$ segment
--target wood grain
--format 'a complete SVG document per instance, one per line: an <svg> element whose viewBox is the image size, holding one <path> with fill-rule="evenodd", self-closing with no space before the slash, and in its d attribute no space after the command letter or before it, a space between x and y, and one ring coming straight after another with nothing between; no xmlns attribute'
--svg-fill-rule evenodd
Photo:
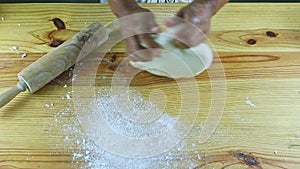
<svg viewBox="0 0 300 169"><path fill-rule="evenodd" d="M199 151L202 159L196 161L198 168L246 168L267 169L279 168L298 169L300 165L300 127L299 122L300 98L300 55L300 21L299 3L288 4L254 3L249 4L229 3L212 19L210 41L216 51L213 66L207 71L195 78L201 95L199 113L192 130L187 137L188 148L180 152L193 155L195 151ZM6 4L0 6L0 16L5 18L0 24L0 93L17 84L17 73L49 51L91 23L97 21L106 24L115 19L107 5L91 4ZM72 153L59 148L65 144L58 128L44 128L53 124L53 116L58 112L68 107L69 102L60 98L72 90L71 71L66 71L52 82L34 94L22 93L10 103L0 110L0 169L25 169L48 168L63 169L72 167ZM142 71L132 81L132 86L147 98L153 89L161 89L167 97L166 112L172 116L177 114L176 107L180 107L180 91L175 81L167 78L158 77ZM199 127L207 117L212 101L211 95L213 91L211 83L226 82L226 97L224 111L218 128L206 143L193 145L199 138ZM118 66L125 58L125 48L124 43L120 43L109 52L99 66L96 78L96 86L110 86L110 79ZM160 5L150 4L142 5L149 8L156 13L169 13L173 14L185 4ZM211 72L224 70L225 78L218 74L212 77ZM247 97L255 106L246 105ZM53 108L46 108L45 104L54 103ZM157 21L163 20L164 16L157 15ZM13 46L18 46L18 50L9 50ZM27 58L20 58L23 53L27 54ZM124 76L131 75L123 72ZM64 88L65 83L69 86Z"/></svg>

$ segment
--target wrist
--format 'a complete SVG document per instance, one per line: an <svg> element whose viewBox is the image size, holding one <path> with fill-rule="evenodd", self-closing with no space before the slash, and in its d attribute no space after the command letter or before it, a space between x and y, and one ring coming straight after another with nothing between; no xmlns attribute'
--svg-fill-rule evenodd
<svg viewBox="0 0 300 169"><path fill-rule="evenodd" d="M141 8L135 0L109 0L109 3L111 7L113 13L118 17L120 17L132 14L134 11L138 11Z"/></svg>
<svg viewBox="0 0 300 169"><path fill-rule="evenodd" d="M222 7L228 2L230 1L228 0L195 0L191 3L197 6L200 6L201 7L208 12L211 17L217 13L221 8Z"/></svg>

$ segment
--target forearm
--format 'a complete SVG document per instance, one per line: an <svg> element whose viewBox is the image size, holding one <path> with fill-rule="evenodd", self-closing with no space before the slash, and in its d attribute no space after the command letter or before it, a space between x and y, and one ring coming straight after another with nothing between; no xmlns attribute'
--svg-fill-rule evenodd
<svg viewBox="0 0 300 169"><path fill-rule="evenodd" d="M191 3L200 4L198 5L203 5L209 8L211 12L211 16L215 15L228 1L229 3L229 0L195 0Z"/></svg>
<svg viewBox="0 0 300 169"><path fill-rule="evenodd" d="M130 14L129 12L139 7L138 2L137 4L136 0L109 0L109 3L114 14L118 17L120 17Z"/></svg>

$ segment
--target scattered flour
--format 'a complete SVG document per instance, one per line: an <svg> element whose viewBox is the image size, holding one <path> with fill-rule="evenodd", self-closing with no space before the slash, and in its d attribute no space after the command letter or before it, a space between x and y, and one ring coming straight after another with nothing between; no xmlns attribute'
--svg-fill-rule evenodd
<svg viewBox="0 0 300 169"><path fill-rule="evenodd" d="M9 50L14 51L18 50L20 48L17 46L13 46L9 48Z"/></svg>
<svg viewBox="0 0 300 169"><path fill-rule="evenodd" d="M66 98L67 100L71 100L71 95L69 91L67 94L66 92Z"/></svg>
<svg viewBox="0 0 300 169"><path fill-rule="evenodd" d="M51 108L55 105L52 103L45 103L44 107L45 105L45 108Z"/></svg>
<svg viewBox="0 0 300 169"><path fill-rule="evenodd" d="M256 105L252 103L250 99L248 98L250 97L246 97L246 99L245 103L250 106L254 108L256 108Z"/></svg>
<svg viewBox="0 0 300 169"><path fill-rule="evenodd" d="M165 169L184 168L191 169L195 168L202 159L197 150L193 155L184 150L188 143L184 140L173 148L156 156L145 158L130 158L117 155L106 151L95 143L86 133L83 129L74 111L72 95L75 92L68 92L66 96L70 104L67 108L57 113L53 116L54 122L53 126L54 130L60 129L59 133L64 140L64 144L57 144L55 148L62 149L72 155L72 167L78 169L148 169L161 168ZM123 117L124 114L116 109L113 103L118 96L105 91L99 91L97 99L97 105L98 109L103 111L104 118L111 127L115 131L131 137L147 137L153 135L159 135L165 132L169 128L174 128L174 123L176 119L163 112L159 118L153 120L151 124L143 123L138 123ZM149 113L148 110L158 111L153 104L148 101L143 100L140 94L133 90L127 91L130 96L131 104L134 105L130 111L138 115L141 113ZM151 145L145 148L151 149Z"/></svg>
<svg viewBox="0 0 300 169"><path fill-rule="evenodd" d="M28 54L24 53L20 56L23 58L27 57L27 55Z"/></svg>
<svg viewBox="0 0 300 169"><path fill-rule="evenodd" d="M9 47L10 52L11 51L15 51L15 54L18 55L20 54L20 52L19 50L18 52L19 48L18 46L13 46ZM21 58L26 58L27 57L27 53L22 53Z"/></svg>
<svg viewBox="0 0 300 169"><path fill-rule="evenodd" d="M72 168L77 169L173 169L177 168L182 169L195 169L200 163L204 164L211 146L226 146L230 145L230 140L234 140L231 134L232 131L226 128L221 129L219 128L205 145L200 144L198 138L189 136L174 147L155 156L147 158L130 158L114 154L106 151L97 144L92 139L83 128L80 121L77 116L78 114L75 109L74 102L76 91L69 91L58 99L57 104L45 103L46 110L58 112L51 115L50 121L46 122L43 132L46 132L50 139L53 140L53 151L68 152L72 161ZM97 111L101 111L106 123L115 131L130 137L143 137L158 136L171 129L180 133L180 129L174 125L177 119L171 116L166 112L159 110L156 105L144 99L141 94L133 89L128 90L129 100L125 99L125 103L130 103L130 107L123 106L125 111L121 111L115 107L114 101L123 98L119 95L113 94L106 90L100 88L95 102L93 106ZM54 81L69 90L68 84L75 80L77 80L72 68L69 68L69 73L65 79L57 78ZM201 131L205 129L204 122L199 125L194 125L191 133L198 136ZM246 104L255 105L247 98ZM147 119L144 122L140 123L142 117ZM150 145L145 148L152 149ZM96 128L91 125L90 128ZM134 119L131 117L137 117ZM152 115L154 112L155 116Z"/></svg>

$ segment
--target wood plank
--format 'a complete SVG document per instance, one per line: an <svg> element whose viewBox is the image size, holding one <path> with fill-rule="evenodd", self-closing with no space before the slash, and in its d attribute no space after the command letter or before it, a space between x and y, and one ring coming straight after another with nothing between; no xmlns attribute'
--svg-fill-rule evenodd
<svg viewBox="0 0 300 169"><path fill-rule="evenodd" d="M208 154L206 158L211 163L216 160L223 161L227 164L239 160L230 152L240 150L246 153L250 152L263 153L263 155L258 155L259 158L266 156L266 163L275 157L275 163L287 168L297 168L299 160L297 160L299 152L299 126L298 122L299 98L299 78L282 80L280 79L251 79L246 81L242 80L227 80L227 90L226 107L222 117L221 124L209 142L195 146L191 146L191 152L197 151L202 151L201 156L204 157ZM41 157L40 162L43 166L46 163L57 163L61 164L62 168L69 164L71 154L64 152L59 152L59 149L49 149L59 143L63 142L63 138L57 139L60 135L58 129L51 131L52 137L42 132L43 122L51 121L50 116L55 114L63 109L63 102L60 98L71 89L66 89L61 86L50 85L33 95L29 94L23 94L0 111L4 112L1 117L4 121L1 122L2 146L4 146L2 152L4 157L11 160L15 157L8 156L12 152L7 152L6 147L12 148L13 154L18 154L17 148L28 148L23 151L30 154L31 161L35 162L35 149L41 149L41 154L50 155L51 150L55 154L67 154L62 157L65 161L56 161L56 157L46 158L48 160L43 162ZM210 104L209 94L205 94L210 82L199 82L201 86L200 89L202 94L200 111L201 113L198 118L192 133L188 136L191 144L197 142L198 138L197 128L205 118ZM160 89L167 93L168 98L176 104L178 93L171 90L173 85L168 84L164 85L160 84L145 88L144 86L137 89L147 96L151 89ZM250 97L251 101L256 105L256 109L250 106L245 104L246 97ZM54 109L48 109L44 107L46 103L54 103ZM168 104L166 112L175 113L171 111L175 104ZM264 168L273 168L262 161ZM17 162L16 166L21 166L24 164ZM206 161L200 161L200 165L204 165ZM214 157L220 153L222 158ZM10 140L8 143L3 140ZM279 156L273 153L278 152ZM218 166L221 164L211 164ZM37 144L39 142L44 144ZM219 147L223 149L216 149Z"/></svg>
<svg viewBox="0 0 300 169"><path fill-rule="evenodd" d="M276 51L280 50L293 51L299 51L299 40L300 36L299 29L300 25L296 16L300 15L297 5L289 4L260 4L250 3L243 6L236 4L228 4L216 15L212 21L212 32L210 40L218 52L225 51L229 52L233 50L245 51ZM6 5L1 5L1 16L5 18L0 27L1 32L3 32L0 44L0 50L14 53L8 49L12 46L21 46L20 52L30 53L31 52L47 52L52 48L48 45L50 41L49 33L56 31L61 36L50 19L59 18L66 23L66 29L63 33L71 35L73 33L82 29L93 22L97 21L106 24L116 19L111 13L109 7L101 4L93 5L75 5L69 4L67 9L61 5L49 4L45 5L41 4L36 4L34 8L30 8L31 4L18 4L17 6L8 4ZM145 7L150 7L153 12L160 13L166 11L171 14L175 14L176 10L183 6L183 4L161 5L144 4ZM265 31L272 31L279 36L271 38L265 35ZM256 39L257 44L249 46L246 42L250 39ZM124 51L124 43L113 49L117 51ZM158 21L170 17L166 14L157 16ZM277 12L275 15L272 8L276 8ZM257 16L263 16L263 18L257 18Z"/></svg>
<svg viewBox="0 0 300 169"><path fill-rule="evenodd" d="M282 78L282 79L299 77L300 71L298 68L300 64L299 52L282 52L278 53L274 52L220 52L215 57L213 62L214 66L207 71L196 77L197 80L209 80L209 73L223 68L226 75L226 79L247 79ZM25 59L15 55L16 54L6 54L0 58L0 66L5 74L1 77L0 86L5 87L12 86L16 84L18 80L16 76L22 69L43 55L39 53L34 53L29 57ZM107 54L105 58L101 62L97 74L99 81L97 82L101 83L101 79L106 78L113 78L116 68L125 66L124 64L120 65L120 64L126 56L125 56L124 52L112 52ZM151 75L150 73L143 71L132 80L132 85L150 85L156 83L171 83L176 82L172 79ZM71 84L70 77L72 75L72 71L68 70L49 84L56 85L64 83ZM124 71L120 73L125 76L128 74L124 68ZM97 60L92 58L87 62L92 63ZM222 76L216 76L213 78L222 78ZM111 61L114 56L113 62ZM106 83L107 79L105 79Z"/></svg>
<svg viewBox="0 0 300 169"><path fill-rule="evenodd" d="M191 131L187 137L187 148L178 152L180 154L190 154L189 158L195 158L194 163L201 168L268 168L286 168L297 169L300 165L300 132L299 117L300 103L299 94L300 39L299 4L290 4L252 3L247 4L229 3L213 18L210 41L220 56L220 60L215 56L213 67L196 78L199 91L201 96L198 116ZM76 164L72 164L72 153L66 147L72 146L76 150L78 145L66 145L64 135L56 125L54 118L56 114L69 107L69 100L63 99L72 89L70 71L67 71L34 94L22 93L10 103L0 110L0 169L31 168L53 168L62 169L74 167L79 168ZM17 73L53 48L48 44L55 39L63 41L89 24L96 21L106 24L115 19L107 5L93 4L6 4L0 6L0 16L5 18L0 24L0 92L7 90L17 82ZM147 98L153 89L159 89L165 93L168 98L165 111L171 116L176 116L181 101L180 94L176 81L142 72L133 79L132 86ZM211 83L226 82L226 95L225 106L219 126L207 143L198 144L200 128L206 118L213 101ZM98 70L96 78L96 86L103 85L109 87L110 81L117 66L125 57L125 48L124 43L119 43L104 59ZM174 14L183 4L162 5L148 4L142 4L156 13L166 12ZM214 79L208 76L209 71L222 69L223 65L226 79L219 75ZM66 25L66 29L58 30L51 19L60 18ZM64 119L66 124L72 125L72 114ZM257 42L251 45L247 43L250 38ZM15 51L9 50L13 46L19 46ZM198 160L196 151L200 153L202 159ZM20 58L23 53L27 54L27 58ZM248 98L255 106L249 105ZM158 21L164 18L158 15ZM53 107L44 107L52 103ZM179 163L184 162L178 157ZM83 92L87 86L82 86Z"/></svg>

